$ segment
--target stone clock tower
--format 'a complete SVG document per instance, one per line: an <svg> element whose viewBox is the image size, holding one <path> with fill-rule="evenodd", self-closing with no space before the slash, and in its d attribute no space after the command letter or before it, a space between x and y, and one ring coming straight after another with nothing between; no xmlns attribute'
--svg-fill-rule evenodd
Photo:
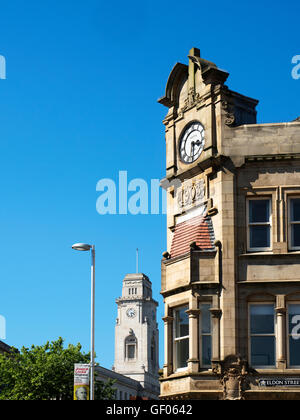
<svg viewBox="0 0 300 420"><path fill-rule="evenodd" d="M161 386L160 399L251 400L261 399L290 400L300 398L300 338L298 322L300 318L300 263L300 123L298 118L292 122L256 124L256 108L258 101L231 90L225 84L229 74L201 57L199 49L193 48L189 54L187 64L177 63L170 74L164 96L158 101L169 109L164 120L166 145L166 176L162 183L167 192L167 247L162 260L162 291L165 308L164 325L165 356Z"/></svg>
<svg viewBox="0 0 300 420"><path fill-rule="evenodd" d="M235 167L242 164L238 140L234 145L235 128L241 125L251 125L256 123L256 109L257 101L229 90L225 83L229 75L211 62L201 58L199 49L194 48L189 52L188 64L177 63L171 72L166 87L165 94L158 102L169 109L164 120L166 145L166 178L161 182L167 193L167 248L162 261L162 293L165 304L165 360L161 382L161 398L180 398L218 399L222 394L222 384L219 378L224 378L224 367L229 356L232 361L237 377L242 377L243 364L239 363L237 343L237 305L235 243L236 236L235 223L236 205L235 200L236 188ZM241 384L235 383L236 391Z"/></svg>
<svg viewBox="0 0 300 420"><path fill-rule="evenodd" d="M152 285L148 277L143 274L127 274L123 281L122 296L116 300L118 307L118 313L115 330L115 355L114 370L119 373L136 380L147 390L153 393L159 394L159 384L158 379L159 361L158 342L159 338L157 320L156 315L158 303L152 297Z"/></svg>

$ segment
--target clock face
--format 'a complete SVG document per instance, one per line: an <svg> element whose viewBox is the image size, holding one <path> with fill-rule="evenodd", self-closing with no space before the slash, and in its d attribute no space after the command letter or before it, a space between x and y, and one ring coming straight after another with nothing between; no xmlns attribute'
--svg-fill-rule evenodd
<svg viewBox="0 0 300 420"><path fill-rule="evenodd" d="M126 313L129 318L133 318L136 314L136 312L134 308L129 308Z"/></svg>
<svg viewBox="0 0 300 420"><path fill-rule="evenodd" d="M185 131L180 142L180 147L179 151L180 157L182 162L188 164L192 163L198 159L203 150L205 143L205 135L203 126L199 122L195 122L189 126Z"/></svg>

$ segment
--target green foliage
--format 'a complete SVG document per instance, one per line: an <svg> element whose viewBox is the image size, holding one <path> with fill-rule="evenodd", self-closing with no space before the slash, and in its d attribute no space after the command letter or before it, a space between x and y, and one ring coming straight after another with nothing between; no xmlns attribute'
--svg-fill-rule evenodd
<svg viewBox="0 0 300 420"><path fill-rule="evenodd" d="M48 400L52 399L69 400L73 400L74 366L75 363L90 363L90 355L82 352L80 344L75 345L69 344L67 348L64 348L64 340L60 337L58 340L39 346L32 345L30 349L23 347L19 353L15 348L11 354L0 354L0 400ZM95 396L99 399L108 399L113 398L114 391L111 382L106 384L96 382L95 387Z"/></svg>
<svg viewBox="0 0 300 420"><path fill-rule="evenodd" d="M115 399L115 388L113 388L113 384L117 381L110 379L106 382L98 381L96 381L95 386L95 400L100 400L104 399L107 400L111 400Z"/></svg>

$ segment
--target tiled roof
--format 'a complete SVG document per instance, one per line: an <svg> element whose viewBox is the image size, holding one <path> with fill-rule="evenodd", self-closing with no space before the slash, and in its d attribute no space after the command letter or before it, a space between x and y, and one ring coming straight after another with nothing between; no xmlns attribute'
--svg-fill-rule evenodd
<svg viewBox="0 0 300 420"><path fill-rule="evenodd" d="M214 233L211 218L207 216L198 216L183 222L176 225L173 238L170 254L172 258L188 253L190 250L190 243L195 242L198 248L203 251L214 250Z"/></svg>

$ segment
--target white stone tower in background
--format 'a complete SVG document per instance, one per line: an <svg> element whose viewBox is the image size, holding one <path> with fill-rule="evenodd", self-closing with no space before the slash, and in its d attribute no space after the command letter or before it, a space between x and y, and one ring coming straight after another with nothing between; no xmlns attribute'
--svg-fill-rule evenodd
<svg viewBox="0 0 300 420"><path fill-rule="evenodd" d="M158 303L152 297L152 285L149 279L145 274L127 274L123 281L122 296L116 300L118 307L118 316L116 321L115 334L115 356L114 371L136 380L140 382L141 386L148 392L158 395L159 391L158 371L159 369L159 336L156 315Z"/></svg>

